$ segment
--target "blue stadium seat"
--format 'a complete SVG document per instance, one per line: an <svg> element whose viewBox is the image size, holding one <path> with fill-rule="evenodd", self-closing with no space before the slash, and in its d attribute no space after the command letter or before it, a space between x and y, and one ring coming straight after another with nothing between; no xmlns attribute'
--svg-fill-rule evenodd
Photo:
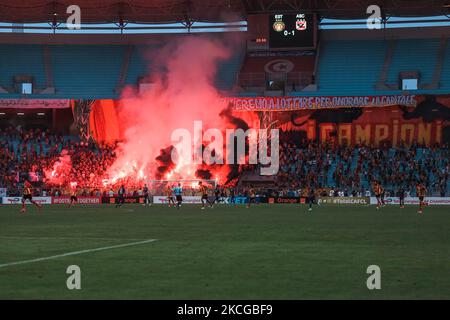
<svg viewBox="0 0 450 320"><path fill-rule="evenodd" d="M398 83L398 76L401 71L420 71L421 84L428 84L431 82L434 70L437 60L437 56L439 49L440 39L421 39L417 40L403 39L397 41L392 58L392 59L387 78L387 83L394 84Z"/></svg>
<svg viewBox="0 0 450 320"><path fill-rule="evenodd" d="M92 45L88 46L74 45L66 46L51 46L52 66L54 78L54 82L58 96L62 95L66 97L87 98L111 98L116 96L114 90L119 77L126 46L116 46Z"/></svg>
<svg viewBox="0 0 450 320"><path fill-rule="evenodd" d="M402 90L376 90L375 86L382 70L389 43L383 40L334 40L336 41L322 41L318 67L318 91L297 92L291 92L290 95L297 96L314 95L312 96L329 95L370 95L401 94ZM422 84L429 84L432 79L440 44L440 39L404 39L396 41L391 63L388 69L386 82L395 85L398 81L398 74L402 71L420 71ZM436 89L422 89L413 92L417 94L448 94L450 90L450 45L448 42L441 74L440 88Z"/></svg>
<svg viewBox="0 0 450 320"><path fill-rule="evenodd" d="M43 47L35 45L6 45L2 44L0 47L0 86L8 88L13 87L13 77L16 75L28 75L33 76L36 88L42 88L46 86L46 82L43 52Z"/></svg>
<svg viewBox="0 0 450 320"><path fill-rule="evenodd" d="M115 89L119 79L122 66L128 46L122 45L49 45L51 60L51 69L56 90L56 95L42 95L41 98L115 98L119 96ZM388 45L388 41L380 40L375 41L355 40L322 41L318 73L319 90L315 92L292 92L291 95L358 95L381 94L399 94L399 90L376 91L375 86L383 66ZM422 83L429 83L432 78L441 39L405 39L397 41L387 76L387 82L396 83L399 71L417 70L421 71ZM45 88L46 82L44 59L44 47L40 45L0 45L0 86L11 87L13 75L25 74L33 76L37 88ZM220 63L215 83L219 90L230 91L233 87L242 62L244 51L243 49L226 61ZM151 62L144 58L145 52L155 47L151 46L138 46L133 49L124 83L135 85L138 77L151 71ZM433 90L417 90L416 94L427 93L450 93L450 44L447 45L441 76L440 88ZM1 94L1 98L19 98L19 94ZM256 96L251 92L239 94L245 96ZM421 45L417 46L418 41Z"/></svg>
<svg viewBox="0 0 450 320"><path fill-rule="evenodd" d="M446 51L444 61L442 68L441 76L441 80L440 84L441 88L447 90L447 93L450 92L450 39L447 39Z"/></svg>
<svg viewBox="0 0 450 320"><path fill-rule="evenodd" d="M236 83L237 76L240 70L244 56L245 54L243 50L235 54L229 59L227 61L223 61L219 64L219 68L217 74L215 84L216 88L222 91L231 91Z"/></svg>
<svg viewBox="0 0 450 320"><path fill-rule="evenodd" d="M92 99L111 98L118 98L119 94L115 90L118 83L122 66L128 46L120 45L50 45L50 66L56 91L54 95L50 94L35 96L41 98L88 98ZM0 45L0 85L6 87L13 87L12 79L14 75L24 74L34 76L36 88L46 88L46 79L44 61L44 47L40 45ZM127 72L124 79L125 84L136 85L139 76L148 75L151 70L151 62L145 58L145 51L152 50L153 46L138 46L133 49ZM219 90L229 91L233 88L244 54L243 49L226 61L220 62L215 83ZM1 94L1 98L19 98L21 94Z"/></svg>
<svg viewBox="0 0 450 320"><path fill-rule="evenodd" d="M135 46L133 50L128 67L127 76L126 74L125 81L125 85L136 85L138 77L146 75L151 71L152 66L150 60L150 58L146 58L146 52L156 47L149 46Z"/></svg>
<svg viewBox="0 0 450 320"><path fill-rule="evenodd" d="M331 95L364 95L375 90L375 85L382 68L385 56L386 49L388 44L384 41L332 41L322 43L319 65L319 90Z"/></svg>

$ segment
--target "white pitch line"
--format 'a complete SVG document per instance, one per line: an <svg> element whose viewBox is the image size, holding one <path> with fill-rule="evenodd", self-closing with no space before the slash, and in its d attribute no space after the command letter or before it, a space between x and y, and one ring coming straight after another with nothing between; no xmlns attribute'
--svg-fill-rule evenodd
<svg viewBox="0 0 450 320"><path fill-rule="evenodd" d="M81 254L94 252L125 247L132 246L149 243L159 240L157 239L149 239L143 241L128 243L117 245L103 247L83 250L65 253L63 254L46 257L39 258L8 263L0 264L0 268L6 267L14 265L18 265L49 260L55 259L68 256L77 255Z"/></svg>
<svg viewBox="0 0 450 320"><path fill-rule="evenodd" d="M112 238L90 237L33 237L23 236L25 237L17 236L0 236L0 239L11 240L94 240L115 241L136 241L145 240L147 239L139 238Z"/></svg>

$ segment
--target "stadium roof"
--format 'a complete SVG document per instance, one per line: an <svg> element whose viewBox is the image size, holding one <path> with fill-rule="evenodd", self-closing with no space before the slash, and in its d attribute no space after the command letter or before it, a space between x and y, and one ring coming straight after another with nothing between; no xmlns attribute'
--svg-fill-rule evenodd
<svg viewBox="0 0 450 320"><path fill-rule="evenodd" d="M109 23L116 22L153 23L169 23L187 21L202 21L215 22L244 20L247 15L263 13L316 12L326 18L340 18L347 19L368 17L366 10L369 5L378 4L386 16L422 16L449 15L450 0L76 0L0 0L0 21L16 23L61 22L65 21L68 15L66 11L68 6L76 4L81 8L82 23Z"/></svg>

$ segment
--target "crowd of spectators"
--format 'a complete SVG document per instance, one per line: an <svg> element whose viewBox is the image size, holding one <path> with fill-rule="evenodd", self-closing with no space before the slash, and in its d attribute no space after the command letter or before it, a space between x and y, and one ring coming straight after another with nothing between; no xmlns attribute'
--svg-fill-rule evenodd
<svg viewBox="0 0 450 320"><path fill-rule="evenodd" d="M93 141L87 143L80 141L75 137L65 136L52 133L48 130L34 129L25 130L20 127L0 129L0 187L7 188L9 194L16 195L20 193L20 187L25 178L41 186L41 190L48 194L60 194L65 193L68 186L75 182L78 188L85 193L91 193L102 189L102 178L107 168L111 165L115 158L114 145L98 144Z"/></svg>
<svg viewBox="0 0 450 320"><path fill-rule="evenodd" d="M328 188L331 194L354 195L367 195L370 190L370 182L378 179L390 195L394 196L399 188L403 187L413 195L417 181L423 182L431 195L446 196L450 166L449 150L447 145L436 145L429 147L419 145L415 143L408 146L402 144L397 148L365 146L340 146L330 143L309 142L303 145L298 145L286 143L282 143L280 147L280 167L276 183L280 189L296 190L311 186L315 188Z"/></svg>
<svg viewBox="0 0 450 320"><path fill-rule="evenodd" d="M280 146L280 168L273 185L253 186L260 194L284 196L299 196L308 186L317 189L324 195L359 196L370 195L370 182L377 178L386 189L388 195L394 195L400 186L413 194L416 182L420 180L424 183L431 195L446 196L449 172L449 150L447 145L436 145L427 147L416 144L409 146L402 145L396 148L371 147L362 145L356 146L339 146L333 143L303 142L297 144L284 142ZM116 158L116 145L99 144L93 141L85 143L76 138L52 133L48 130L15 128L0 129L0 187L7 188L10 195L20 194L20 186L25 178L40 182L44 191L48 194L62 194L67 192L67 187L75 182L78 188L85 194L113 193L115 189L105 188L104 181L106 171ZM235 193L245 193L246 185L238 184ZM136 192L143 186L132 186L130 181L117 181L129 185ZM246 170L256 170L253 165Z"/></svg>

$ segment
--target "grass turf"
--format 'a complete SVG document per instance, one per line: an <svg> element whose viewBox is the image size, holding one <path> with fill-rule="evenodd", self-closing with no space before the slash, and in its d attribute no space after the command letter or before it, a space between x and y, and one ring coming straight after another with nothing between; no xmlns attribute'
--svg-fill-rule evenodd
<svg viewBox="0 0 450 320"><path fill-rule="evenodd" d="M450 299L450 217L448 207L440 206L427 207L423 216L418 216L416 206L407 206L404 210L394 206L387 206L378 211L372 206L319 206L309 213L304 205L260 205L249 208L220 205L212 209L200 210L198 205L185 205L179 210L160 205L149 207L131 204L118 209L111 206L79 206L71 209L61 206L45 206L42 211L30 207L25 215L18 215L19 206L0 206L0 264L62 254L81 250L118 245L149 239L160 239L155 242L76 255L25 264L0 267L0 298L7 299ZM73 264L81 266L81 290L68 290L66 286L66 268ZM381 290L367 290L367 267L374 264L381 267Z"/></svg>

